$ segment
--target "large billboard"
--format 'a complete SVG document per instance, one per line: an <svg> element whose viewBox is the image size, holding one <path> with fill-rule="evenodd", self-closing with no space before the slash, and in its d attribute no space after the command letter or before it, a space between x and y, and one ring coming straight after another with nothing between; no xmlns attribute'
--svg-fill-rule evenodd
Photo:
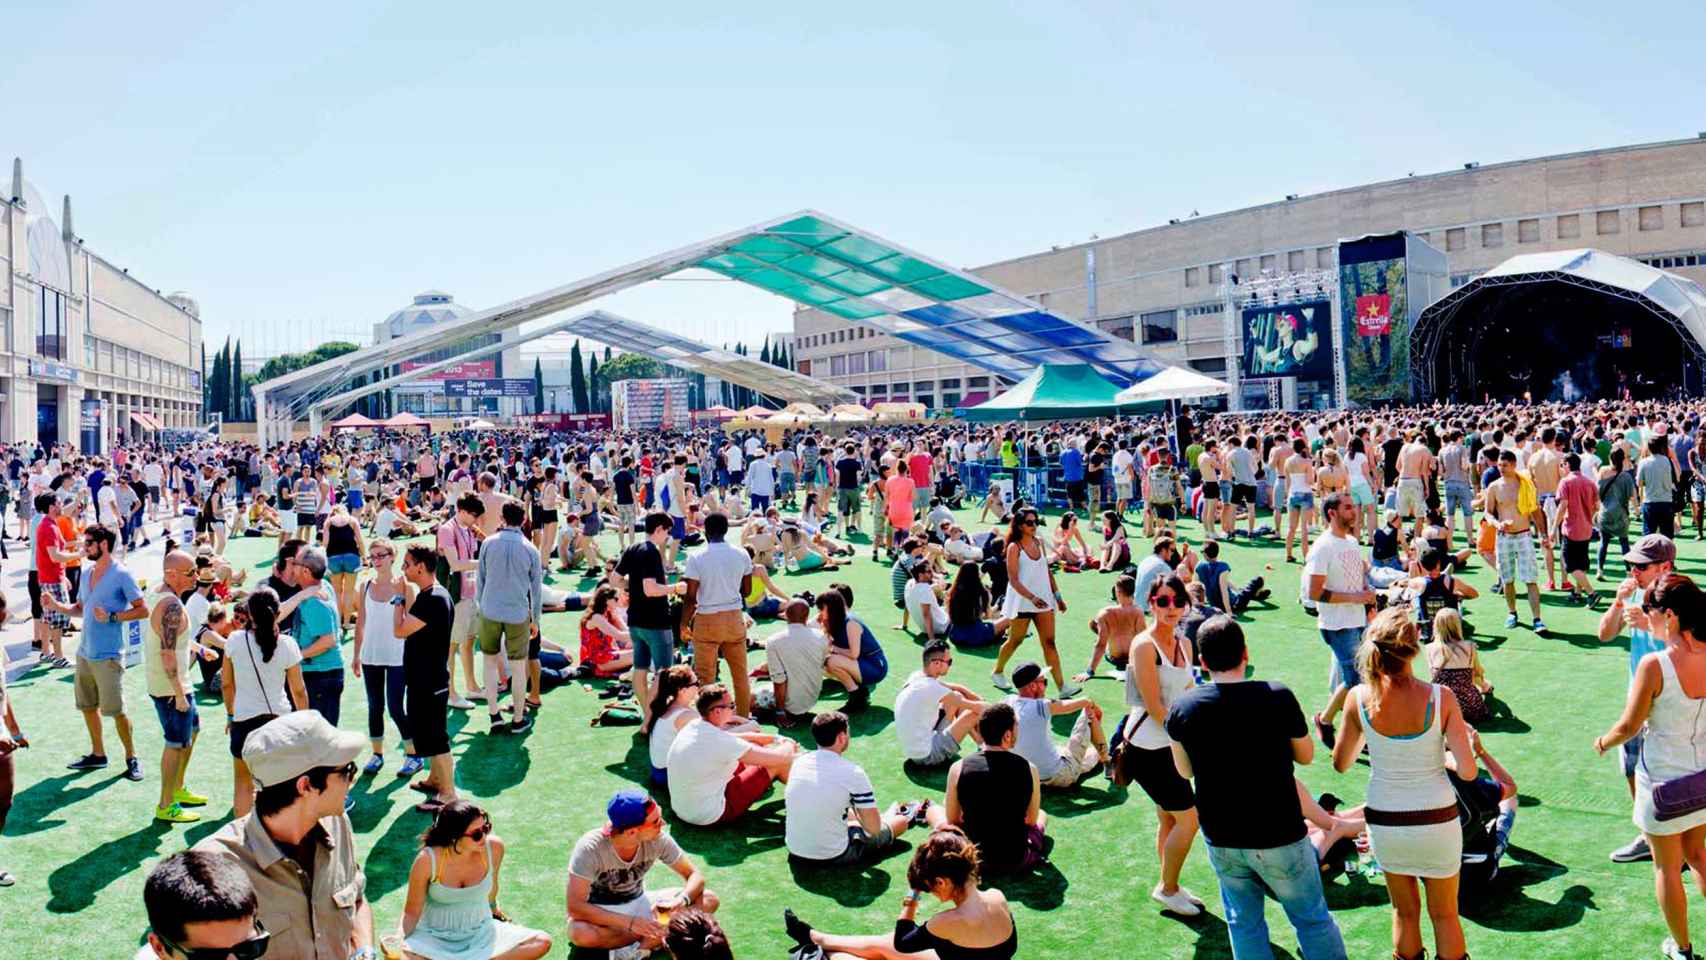
<svg viewBox="0 0 1706 960"><path fill-rule="evenodd" d="M1413 315L1409 302L1405 234L1398 233L1342 242L1339 249L1340 296L1347 404L1361 407L1384 402L1403 403L1411 399L1410 338Z"/></svg>
<svg viewBox="0 0 1706 960"><path fill-rule="evenodd" d="M492 379L498 377L495 358L463 362L416 379L423 381L443 381L463 379ZM402 372L408 372L428 366L430 362L416 361L405 361L400 365Z"/></svg>
<svg viewBox="0 0 1706 960"><path fill-rule="evenodd" d="M1303 379L1332 379L1331 302L1326 297L1316 300L1285 304L1246 307L1242 312L1242 334L1243 350L1241 377L1248 378L1295 377Z"/></svg>
<svg viewBox="0 0 1706 960"><path fill-rule="evenodd" d="M461 379L445 380L445 397L464 398L533 397L535 392L535 382L531 379L521 378Z"/></svg>

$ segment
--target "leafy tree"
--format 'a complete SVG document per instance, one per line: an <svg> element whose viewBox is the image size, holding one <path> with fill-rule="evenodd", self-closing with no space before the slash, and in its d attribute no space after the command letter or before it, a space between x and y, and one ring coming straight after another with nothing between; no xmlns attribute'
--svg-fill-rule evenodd
<svg viewBox="0 0 1706 960"><path fill-rule="evenodd" d="M571 411L578 413L590 412L587 379L579 340L575 339L570 354Z"/></svg>
<svg viewBox="0 0 1706 960"><path fill-rule="evenodd" d="M263 382L295 371L358 350L358 345L345 341L332 341L320 345L312 350L304 353L284 354L269 359L258 374L258 382Z"/></svg>

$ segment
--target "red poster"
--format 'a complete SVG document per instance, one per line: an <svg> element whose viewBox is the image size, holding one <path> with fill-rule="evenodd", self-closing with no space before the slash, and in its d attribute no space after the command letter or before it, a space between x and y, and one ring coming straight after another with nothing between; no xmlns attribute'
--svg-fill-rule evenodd
<svg viewBox="0 0 1706 960"><path fill-rule="evenodd" d="M1361 336L1368 337L1384 335L1391 332L1390 297L1388 293L1361 295L1356 298L1356 321L1358 332Z"/></svg>

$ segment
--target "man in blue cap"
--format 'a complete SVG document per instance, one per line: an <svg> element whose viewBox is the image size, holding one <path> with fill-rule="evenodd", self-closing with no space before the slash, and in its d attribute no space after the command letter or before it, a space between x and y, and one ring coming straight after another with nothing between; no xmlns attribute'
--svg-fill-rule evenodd
<svg viewBox="0 0 1706 960"><path fill-rule="evenodd" d="M670 912L690 905L711 914L720 906L717 897L704 887L704 876L666 832L660 807L644 792L633 788L618 791L607 804L608 825L586 832L576 844L570 858L567 906L572 942L577 948L610 950L611 960L629 960L661 947L667 930ZM646 890L642 881L654 864L661 861L682 877L685 886L658 890Z"/></svg>

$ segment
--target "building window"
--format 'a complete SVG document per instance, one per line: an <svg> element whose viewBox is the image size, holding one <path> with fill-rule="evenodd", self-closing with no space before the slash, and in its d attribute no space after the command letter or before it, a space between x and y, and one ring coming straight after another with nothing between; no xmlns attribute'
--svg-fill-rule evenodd
<svg viewBox="0 0 1706 960"><path fill-rule="evenodd" d="M1601 236L1619 234L1621 229L1620 220L1620 211L1614 210L1606 210L1596 212L1596 233Z"/></svg>
<svg viewBox="0 0 1706 960"><path fill-rule="evenodd" d="M1333 266L1334 256L1332 247L1320 247L1316 249L1315 266L1318 269L1329 269Z"/></svg>
<svg viewBox="0 0 1706 960"><path fill-rule="evenodd" d="M66 351L65 334L65 305L63 295L46 287L38 287L38 305L36 335L36 352L43 357L64 360Z"/></svg>
<svg viewBox="0 0 1706 960"><path fill-rule="evenodd" d="M990 380L989 376L972 376L967 378L967 385L969 389L984 389L988 388Z"/></svg>
<svg viewBox="0 0 1706 960"><path fill-rule="evenodd" d="M891 385L891 393L898 397L904 396L910 392L908 383L895 383Z"/></svg>
<svg viewBox="0 0 1706 960"><path fill-rule="evenodd" d="M1502 223L1492 223L1481 225L1481 243L1484 248L1495 248L1503 245L1503 230Z"/></svg>
<svg viewBox="0 0 1706 960"><path fill-rule="evenodd" d="M1538 242L1540 238L1538 219L1530 219L1518 220L1518 244Z"/></svg>
<svg viewBox="0 0 1706 960"><path fill-rule="evenodd" d="M848 355L848 374L862 374L866 372L866 363L867 355L863 352L856 352Z"/></svg>
<svg viewBox="0 0 1706 960"><path fill-rule="evenodd" d="M1223 358L1210 358L1194 359L1189 361L1191 367L1201 373L1212 375L1225 375L1227 368L1227 360Z"/></svg>
<svg viewBox="0 0 1706 960"><path fill-rule="evenodd" d="M1141 323L1143 334L1143 343L1148 344L1178 341L1177 310L1166 310L1141 314Z"/></svg>
<svg viewBox="0 0 1706 960"><path fill-rule="evenodd" d="M812 369L812 361L809 359L802 359L796 362L797 371L803 375L811 375Z"/></svg>
<svg viewBox="0 0 1706 960"><path fill-rule="evenodd" d="M872 350L868 352L868 370L872 372L884 372L887 368L887 350Z"/></svg>
<svg viewBox="0 0 1706 960"><path fill-rule="evenodd" d="M1466 246L1466 232L1464 228L1451 228L1446 231L1446 250L1450 252L1463 250Z"/></svg>
<svg viewBox="0 0 1706 960"><path fill-rule="evenodd" d="M1212 285L1223 283L1223 267L1219 264L1211 264L1208 268L1208 282Z"/></svg>
<svg viewBox="0 0 1706 960"><path fill-rule="evenodd" d="M956 390L960 389L961 383L960 378L945 378L940 381L940 385L943 390L947 390L951 389Z"/></svg>
<svg viewBox="0 0 1706 960"><path fill-rule="evenodd" d="M1300 250L1288 252L1287 268L1291 272L1302 272L1306 267L1305 252Z"/></svg>
<svg viewBox="0 0 1706 960"><path fill-rule="evenodd" d="M1248 258L1242 258L1235 262L1234 274L1238 278L1248 279L1254 276L1255 266L1254 261Z"/></svg>
<svg viewBox="0 0 1706 960"><path fill-rule="evenodd" d="M944 393L942 399L942 404L944 408L954 408L959 406L961 401L961 395L958 393Z"/></svg>
<svg viewBox="0 0 1706 960"><path fill-rule="evenodd" d="M1267 255L1262 255L1260 259L1260 269L1264 272L1268 272L1277 270L1277 256L1272 254Z"/></svg>
<svg viewBox="0 0 1706 960"><path fill-rule="evenodd" d="M1184 269L1184 284L1187 288L1199 285L1199 278L1200 268L1194 267Z"/></svg>
<svg viewBox="0 0 1706 960"><path fill-rule="evenodd" d="M847 374L847 355L843 354L840 354L830 357L830 376L843 376Z"/></svg>
<svg viewBox="0 0 1706 960"><path fill-rule="evenodd" d="M1187 317L1220 314L1224 312L1225 305L1221 302L1213 302L1215 303L1200 304L1187 307L1184 312Z"/></svg>
<svg viewBox="0 0 1706 960"><path fill-rule="evenodd" d="M850 388L858 395L863 396L866 394L866 387L858 385L855 385Z"/></svg>
<svg viewBox="0 0 1706 960"><path fill-rule="evenodd" d="M1687 202L1680 205L1680 225L1684 227L1697 227L1706 225L1706 202Z"/></svg>
<svg viewBox="0 0 1706 960"><path fill-rule="evenodd" d="M933 392L935 388L934 381L921 381L913 383L914 391L921 394L926 393Z"/></svg>
<svg viewBox="0 0 1706 960"><path fill-rule="evenodd" d="M1122 316L1110 317L1097 321L1097 327L1103 331L1123 339L1130 340L1134 338L1134 315L1127 314Z"/></svg>
<svg viewBox="0 0 1706 960"><path fill-rule="evenodd" d="M1638 207L1638 230L1644 232L1662 230L1664 226L1663 209L1660 205Z"/></svg>
<svg viewBox="0 0 1706 960"><path fill-rule="evenodd" d="M1581 234L1580 214L1565 214L1557 217L1557 235L1559 239L1570 239L1579 238Z"/></svg>

